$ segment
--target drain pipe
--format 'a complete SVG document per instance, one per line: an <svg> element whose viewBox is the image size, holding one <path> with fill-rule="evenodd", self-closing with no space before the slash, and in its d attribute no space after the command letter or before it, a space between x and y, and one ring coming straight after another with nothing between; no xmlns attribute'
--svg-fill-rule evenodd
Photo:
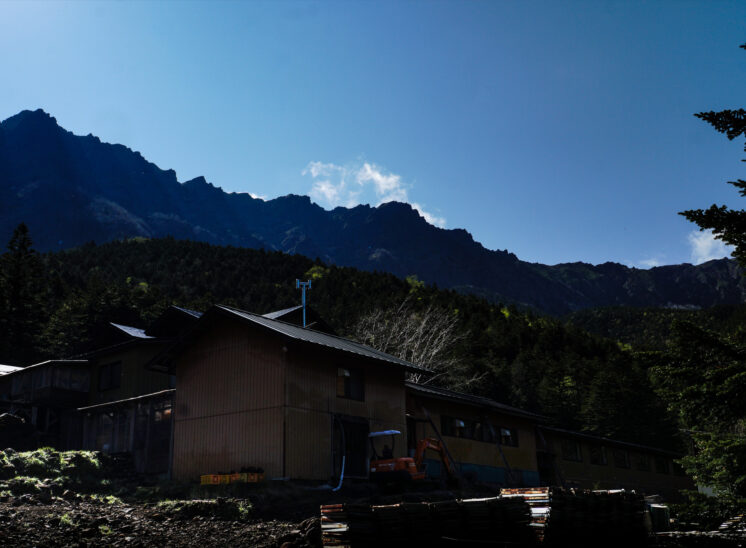
<svg viewBox="0 0 746 548"><path fill-rule="evenodd" d="M346 444L343 424L341 422L336 414L334 416L335 421L340 428L342 444L342 450L343 450L341 471L339 483L337 487L332 489L333 492L337 492L341 489L343 482L345 469L346 459Z"/></svg>

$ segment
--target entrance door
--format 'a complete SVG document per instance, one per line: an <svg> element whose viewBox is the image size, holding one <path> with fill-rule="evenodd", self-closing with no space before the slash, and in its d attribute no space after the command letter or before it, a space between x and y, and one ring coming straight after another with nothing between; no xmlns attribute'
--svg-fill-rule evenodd
<svg viewBox="0 0 746 548"><path fill-rule="evenodd" d="M333 463L333 475L338 479L342 470L342 457L345 457L345 468L344 473L345 477L354 477L363 478L368 476L368 440L369 428L367 419L352 417L337 417L332 419L333 436L332 441Z"/></svg>

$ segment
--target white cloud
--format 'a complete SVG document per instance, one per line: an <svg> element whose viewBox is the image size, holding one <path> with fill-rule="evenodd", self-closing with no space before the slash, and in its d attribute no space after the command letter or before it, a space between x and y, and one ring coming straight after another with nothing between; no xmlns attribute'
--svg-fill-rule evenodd
<svg viewBox="0 0 746 548"><path fill-rule="evenodd" d="M267 196L250 192L248 193L252 198L257 199L259 199L265 201L267 200Z"/></svg>
<svg viewBox="0 0 746 548"><path fill-rule="evenodd" d="M327 180L315 181L311 193L313 196L331 203L337 203L344 189L344 185L338 185L336 186Z"/></svg>
<svg viewBox="0 0 746 548"><path fill-rule="evenodd" d="M314 161L309 163L301 174L309 176L314 180L309 195L323 206L331 208L340 206L353 207L361 203L373 203L377 205L392 201L408 203L429 223L444 228L446 224L445 218L434 215L424 210L420 204L408 201L410 185L404 183L400 175L388 172L380 166L369 162L347 166Z"/></svg>
<svg viewBox="0 0 746 548"><path fill-rule="evenodd" d="M655 258L650 258L643 260L639 261L638 265L642 268L651 268L659 266L663 264L659 259Z"/></svg>
<svg viewBox="0 0 746 548"><path fill-rule="evenodd" d="M307 167L303 170L302 174L305 175L310 173L313 178L316 178L320 176L329 176L334 172L340 169L340 167L330 163L329 164L325 164L321 162L310 162Z"/></svg>
<svg viewBox="0 0 746 548"><path fill-rule="evenodd" d="M691 259L694 264L700 264L711 260L725 257L729 257L733 249L733 247L726 244L720 240L716 239L712 231L708 230L704 231L694 230L688 236L688 240L691 247Z"/></svg>
<svg viewBox="0 0 746 548"><path fill-rule="evenodd" d="M403 184L399 175L395 174L386 174L377 166L366 162L356 173L356 179L359 185L364 185L369 182L373 184L376 195L379 199L379 203L383 203L393 201L407 202L408 198L407 188Z"/></svg>
<svg viewBox="0 0 746 548"><path fill-rule="evenodd" d="M422 217L424 217L427 222L435 226L439 227L444 228L446 224L446 219L443 217L439 217L431 214L427 212L417 203L411 203L412 207L419 212Z"/></svg>

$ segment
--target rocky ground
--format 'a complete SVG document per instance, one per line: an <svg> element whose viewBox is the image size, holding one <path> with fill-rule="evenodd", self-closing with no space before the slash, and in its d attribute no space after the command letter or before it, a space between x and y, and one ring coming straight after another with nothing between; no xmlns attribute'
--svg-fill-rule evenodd
<svg viewBox="0 0 746 548"><path fill-rule="evenodd" d="M96 452L80 451L61 452L46 448L34 451L18 452L8 449L0 451L0 546L241 546L305 548L321 545L318 515L318 497L328 497L329 492L309 491L310 497L299 496L298 487L281 485L276 487L254 485L210 487L159 482L136 474L126 457L110 457Z"/></svg>

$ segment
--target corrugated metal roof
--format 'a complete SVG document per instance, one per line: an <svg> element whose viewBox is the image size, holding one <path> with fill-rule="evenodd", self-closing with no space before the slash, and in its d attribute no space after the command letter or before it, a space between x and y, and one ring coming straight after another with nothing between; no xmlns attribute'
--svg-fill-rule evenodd
<svg viewBox="0 0 746 548"><path fill-rule="evenodd" d="M48 360L35 364L24 367L18 368L12 371L8 371L5 375L9 375L18 374L26 371L45 366L52 365L80 365L90 363L85 359L60 359L56 360ZM11 366L5 366L8 367L13 367Z"/></svg>
<svg viewBox="0 0 746 548"><path fill-rule="evenodd" d="M197 311L174 305L170 305L175 309L178 310L192 316L196 318L198 318L202 316L202 312Z"/></svg>
<svg viewBox="0 0 746 548"><path fill-rule="evenodd" d="M276 319L296 310L301 309L303 305L298 305L293 307L292 307L281 310L271 312L263 315L263 317L270 319Z"/></svg>
<svg viewBox="0 0 746 548"><path fill-rule="evenodd" d="M276 320L223 305L215 305L216 308L235 316L280 333L290 338L339 350L398 365L415 370L424 371L424 368L364 345L342 338L284 322Z"/></svg>
<svg viewBox="0 0 746 548"><path fill-rule="evenodd" d="M471 395L455 391L409 382L405 383L407 389L413 392L436 398L483 407L491 408L506 414L540 420L545 420L545 417L534 413L500 403L485 397Z"/></svg>
<svg viewBox="0 0 746 548"><path fill-rule="evenodd" d="M0 376L4 375L23 369L22 367L0 364Z"/></svg>
<svg viewBox="0 0 746 548"><path fill-rule="evenodd" d="M132 337L145 339L149 339L154 338L150 336L145 334L145 330L143 329L117 324L110 321L110 325L120 330L126 334Z"/></svg>

